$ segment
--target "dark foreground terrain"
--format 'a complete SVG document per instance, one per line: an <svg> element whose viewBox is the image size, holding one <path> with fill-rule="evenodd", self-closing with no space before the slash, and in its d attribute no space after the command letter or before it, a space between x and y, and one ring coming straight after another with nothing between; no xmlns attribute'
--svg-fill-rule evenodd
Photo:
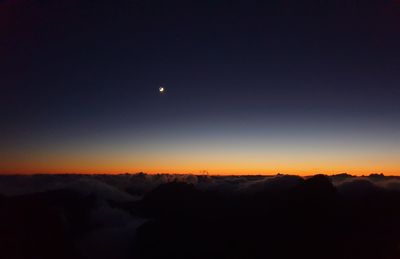
<svg viewBox="0 0 400 259"><path fill-rule="evenodd" d="M400 258L400 178L371 175L367 177L354 177L345 174L328 177L321 175L303 178L285 175L270 176L212 177L208 176L127 174L114 176L100 175L64 175L0 176L0 257L9 259L32 258L38 259L97 258L121 259L126 258L219 258L258 258L391 259Z"/></svg>

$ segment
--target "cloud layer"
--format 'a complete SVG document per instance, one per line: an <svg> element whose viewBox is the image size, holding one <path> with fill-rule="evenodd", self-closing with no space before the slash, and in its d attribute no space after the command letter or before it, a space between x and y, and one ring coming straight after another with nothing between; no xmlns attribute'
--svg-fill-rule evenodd
<svg viewBox="0 0 400 259"><path fill-rule="evenodd" d="M331 256L324 254L323 258L340 258L341 252L349 256L345 258L396 258L400 253L396 248L400 241L395 234L400 228L397 220L400 214L400 178L377 175L358 177L344 174L327 177L322 175L303 177L292 175L256 176L157 175L139 174L116 175L60 175L0 176L0 227L4 230L0 236L0 246L8 258L80 258L94 259L163 258L202 258L236 256L240 258L259 258L262 254L277 258L293 258L292 250L305 258L320 258L321 254L332 246L336 247ZM24 252L12 247L24 247ZM313 247L306 246L315 243Z"/></svg>

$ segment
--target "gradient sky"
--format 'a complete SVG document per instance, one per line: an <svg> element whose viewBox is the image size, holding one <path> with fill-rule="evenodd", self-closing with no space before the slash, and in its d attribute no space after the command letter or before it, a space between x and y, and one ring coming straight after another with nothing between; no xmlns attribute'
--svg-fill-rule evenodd
<svg viewBox="0 0 400 259"><path fill-rule="evenodd" d="M400 1L309 1L279 0L261 1L170 1L9 0L0 2L0 117L0 173L58 173L75 172L114 173L123 172L198 173L204 170L216 174L289 173L339 173L366 174L371 173L400 174ZM160 84L168 89L162 96L158 92Z"/></svg>

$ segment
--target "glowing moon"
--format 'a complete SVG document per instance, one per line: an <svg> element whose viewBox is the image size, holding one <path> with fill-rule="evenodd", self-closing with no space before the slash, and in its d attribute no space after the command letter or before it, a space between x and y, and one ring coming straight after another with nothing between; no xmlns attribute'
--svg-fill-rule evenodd
<svg viewBox="0 0 400 259"><path fill-rule="evenodd" d="M159 86L159 93L161 93L161 94L165 92L165 88L161 86L160 88Z"/></svg>

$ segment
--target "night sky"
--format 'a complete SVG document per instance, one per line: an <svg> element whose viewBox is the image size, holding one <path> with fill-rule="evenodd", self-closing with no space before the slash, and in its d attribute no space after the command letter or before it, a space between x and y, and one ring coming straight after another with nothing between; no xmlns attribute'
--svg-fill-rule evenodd
<svg viewBox="0 0 400 259"><path fill-rule="evenodd" d="M0 4L0 173L118 173L143 171L150 173L198 173L204 170L214 174L337 173L367 174L371 173L400 174L400 0L362 1L296 1L286 0L254 1L142 1L116 0L112 1L72 0L2 0ZM167 89L162 95L157 91L161 85Z"/></svg>

